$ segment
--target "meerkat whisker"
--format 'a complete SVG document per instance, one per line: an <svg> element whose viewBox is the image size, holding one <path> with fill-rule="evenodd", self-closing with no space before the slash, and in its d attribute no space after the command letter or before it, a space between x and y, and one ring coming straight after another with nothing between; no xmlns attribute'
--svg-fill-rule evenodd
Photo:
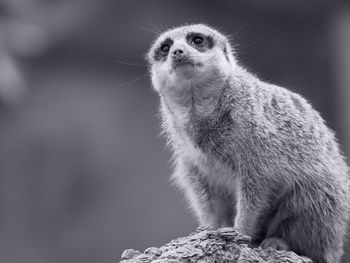
<svg viewBox="0 0 350 263"><path fill-rule="evenodd" d="M148 73L142 75L125 82L121 84L115 88L114 87L114 91L118 91L121 92L125 90L125 88L144 78L148 76Z"/></svg>
<svg viewBox="0 0 350 263"><path fill-rule="evenodd" d="M140 64L136 63L123 61L119 60L114 60L114 62L125 65L132 66L147 68L148 66L144 64Z"/></svg>

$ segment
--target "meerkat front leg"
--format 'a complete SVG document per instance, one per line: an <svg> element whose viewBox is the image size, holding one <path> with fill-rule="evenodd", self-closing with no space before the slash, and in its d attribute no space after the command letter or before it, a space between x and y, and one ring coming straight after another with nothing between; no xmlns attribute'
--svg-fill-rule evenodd
<svg viewBox="0 0 350 263"><path fill-rule="evenodd" d="M268 199L265 197L255 198L254 200L250 200L245 196L240 196L237 205L237 215L236 215L234 227L241 233L252 237L252 242L254 246L260 246L265 249L269 247L273 248L277 250L291 250L287 242L281 238L277 237L261 237L259 231L261 231L260 226L261 222L265 220L269 220L266 211L269 205L265 202L260 201Z"/></svg>
<svg viewBox="0 0 350 263"><path fill-rule="evenodd" d="M195 165L189 165L187 164L177 168L176 173L174 177L177 183L184 191L191 207L198 219L200 225L204 226L208 226L216 228L233 226L233 222L235 211L235 202L233 196L222 189L218 192L217 186L210 185L205 177Z"/></svg>
<svg viewBox="0 0 350 263"><path fill-rule="evenodd" d="M235 218L234 225L235 228L242 234L247 235L253 237L255 232L257 231L256 227L257 225L257 221L261 212L259 208L251 203L252 202L247 201L245 197L240 197L237 204L237 214Z"/></svg>
<svg viewBox="0 0 350 263"><path fill-rule="evenodd" d="M198 220L201 226L215 227L215 228L219 227L219 219L216 215L214 208L211 203L211 198L209 193L207 190L205 185L198 181L194 183L192 179L190 184L183 185L184 191L191 208Z"/></svg>
<svg viewBox="0 0 350 263"><path fill-rule="evenodd" d="M233 221L234 207L233 203L229 204L227 202L223 197L211 195L205 188L199 189L197 184L197 186L193 188L186 189L186 193L188 197L191 206L198 218L199 224L203 226L207 226L216 228L225 227L230 227L234 226ZM194 188L198 188L195 191ZM229 206L232 205L232 207Z"/></svg>
<svg viewBox="0 0 350 263"><path fill-rule="evenodd" d="M277 250L282 250L286 251L290 250L290 247L286 241L280 238L276 237L272 237L264 239L260 246L264 249L269 248L267 247L273 248Z"/></svg>

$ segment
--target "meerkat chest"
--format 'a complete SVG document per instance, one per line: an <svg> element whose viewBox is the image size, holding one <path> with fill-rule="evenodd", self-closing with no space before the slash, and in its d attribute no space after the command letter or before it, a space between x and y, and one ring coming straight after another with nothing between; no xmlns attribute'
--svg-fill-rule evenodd
<svg viewBox="0 0 350 263"><path fill-rule="evenodd" d="M183 131L178 133L174 135L176 137L174 141L175 143L174 148L176 155L180 158L185 162L197 167L200 175L209 185L216 187L231 187L235 186L238 177L238 173L226 164L209 154L204 152L199 148L195 146L193 142L187 134Z"/></svg>
<svg viewBox="0 0 350 263"><path fill-rule="evenodd" d="M163 103L162 111L165 123L166 130L171 142L175 154L175 158L179 158L184 162L196 167L199 172L201 177L210 185L219 185L225 187L231 185L238 175L237 171L235 171L229 166L208 153L203 152L190 137L186 131L186 127L191 118L190 117L190 113L188 109L176 107L176 111L171 111Z"/></svg>

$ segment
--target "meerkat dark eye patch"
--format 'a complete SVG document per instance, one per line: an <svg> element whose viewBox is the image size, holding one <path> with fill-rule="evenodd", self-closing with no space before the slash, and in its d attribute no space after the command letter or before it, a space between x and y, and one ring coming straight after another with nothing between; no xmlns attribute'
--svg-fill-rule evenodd
<svg viewBox="0 0 350 263"><path fill-rule="evenodd" d="M164 40L156 50L154 55L154 59L157 61L165 61L168 55L170 49L173 44L173 40L169 38L168 38Z"/></svg>
<svg viewBox="0 0 350 263"><path fill-rule="evenodd" d="M192 32L191 32L187 34L186 39L189 44L194 47L198 50L202 52L207 51L205 50L210 49L212 48L214 44L213 42L213 38L209 36L204 35L200 33Z"/></svg>

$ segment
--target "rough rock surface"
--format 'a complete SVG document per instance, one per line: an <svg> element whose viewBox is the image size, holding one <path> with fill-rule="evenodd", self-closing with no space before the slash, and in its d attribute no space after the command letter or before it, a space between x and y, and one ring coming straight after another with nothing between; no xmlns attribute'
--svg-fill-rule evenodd
<svg viewBox="0 0 350 263"><path fill-rule="evenodd" d="M232 228L211 229L209 228L198 228L197 231L185 237L178 238L159 248L151 247L145 250L144 253L131 249L125 250L122 255L120 263L159 263L166 262L177 263L184 262L188 263L192 262L207 263L205 262L218 263L222 262L239 263L283 263L311 263L312 261L304 257L301 257L292 252L278 251L271 248L263 250L262 248L249 248L250 237L241 235Z"/></svg>

